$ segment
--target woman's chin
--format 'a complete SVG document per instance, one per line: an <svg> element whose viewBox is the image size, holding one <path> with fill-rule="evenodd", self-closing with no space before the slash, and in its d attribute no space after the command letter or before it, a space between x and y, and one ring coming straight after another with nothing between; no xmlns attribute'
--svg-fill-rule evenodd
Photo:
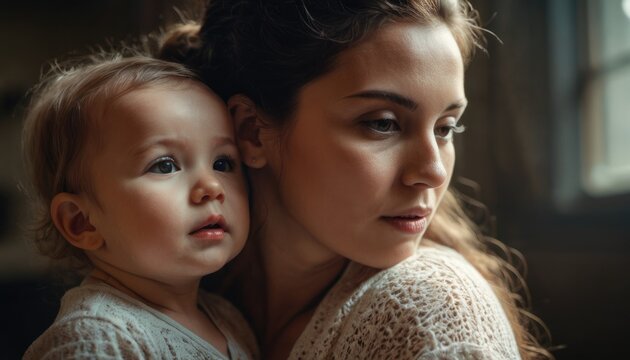
<svg viewBox="0 0 630 360"><path fill-rule="evenodd" d="M368 253L364 252L356 255L357 256L348 256L349 259L362 265L378 269L386 269L396 265L414 255L419 244L415 243L409 244L392 249L388 249L385 251L375 251L372 253Z"/></svg>

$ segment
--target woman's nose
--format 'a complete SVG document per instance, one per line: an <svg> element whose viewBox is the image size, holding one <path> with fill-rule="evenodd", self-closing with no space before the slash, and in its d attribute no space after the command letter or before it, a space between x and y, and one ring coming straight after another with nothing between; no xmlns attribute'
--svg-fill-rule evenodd
<svg viewBox="0 0 630 360"><path fill-rule="evenodd" d="M424 186L430 188L435 188L444 184L448 177L446 169L444 165L439 145L432 133L430 138L425 137L412 143L407 147L402 178L403 184L407 186Z"/></svg>
<svg viewBox="0 0 630 360"><path fill-rule="evenodd" d="M210 173L206 173L201 176L197 181L193 187L191 193L191 201L196 204L201 204L210 201L218 200L220 203L224 203L224 198L225 196L223 187L217 177Z"/></svg>

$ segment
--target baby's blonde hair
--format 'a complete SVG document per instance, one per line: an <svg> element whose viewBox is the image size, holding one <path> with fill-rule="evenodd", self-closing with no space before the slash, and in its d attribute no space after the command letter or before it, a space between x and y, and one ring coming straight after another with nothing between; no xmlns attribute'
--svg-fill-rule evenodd
<svg viewBox="0 0 630 360"><path fill-rule="evenodd" d="M110 53L91 56L62 65L54 64L41 81L32 91L24 122L22 142L24 160L29 182L28 192L33 197L34 213L33 229L35 243L42 254L56 260L67 260L68 264L78 269L88 267L89 263L84 253L67 242L52 222L49 205L56 194L64 192L76 194L82 193L94 198L87 170L88 157L85 152L89 141L99 140L96 129L99 111L116 99L125 94L144 87L196 79L195 75L183 65L138 55L125 57L120 53Z"/></svg>

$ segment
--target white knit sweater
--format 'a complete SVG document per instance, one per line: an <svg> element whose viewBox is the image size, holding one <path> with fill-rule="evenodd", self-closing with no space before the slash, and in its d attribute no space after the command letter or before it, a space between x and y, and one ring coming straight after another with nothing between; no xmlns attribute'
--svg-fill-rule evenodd
<svg viewBox="0 0 630 360"><path fill-rule="evenodd" d="M85 281L82 285L67 291L62 300L60 309L55 321L28 349L24 356L24 360L37 359L51 360L60 359L226 359L226 357L210 344L166 315L123 293L104 283L96 281ZM199 305L226 337L231 359L247 359L258 358L258 352L254 335L241 315L231 304L216 295L200 292Z"/></svg>
<svg viewBox="0 0 630 360"><path fill-rule="evenodd" d="M520 359L518 348L511 327L499 302L488 283L459 253L439 245L421 246L415 255L391 268L381 271L351 263L340 279L321 302L305 330L300 336L291 352L290 359Z"/></svg>

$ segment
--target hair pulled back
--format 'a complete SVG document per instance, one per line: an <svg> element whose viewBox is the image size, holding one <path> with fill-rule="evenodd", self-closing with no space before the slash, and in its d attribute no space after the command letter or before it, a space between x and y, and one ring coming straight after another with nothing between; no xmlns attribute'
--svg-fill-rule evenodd
<svg viewBox="0 0 630 360"><path fill-rule="evenodd" d="M281 128L289 123L297 104L300 91L305 85L332 70L340 53L358 44L383 26L395 22L409 22L429 26L441 24L449 28L460 50L464 64L468 63L476 48L483 48L482 30L477 24L477 13L467 1L461 0L209 0L200 30L188 28L192 37L198 36L202 43L195 42L195 53L187 57L186 62L200 73L200 77L225 100L236 94L243 94L250 98L265 115L271 126ZM461 253L491 284L512 325L523 359L553 358L529 332L539 328L531 315L523 309L522 292L526 293L522 278L510 263L492 252L500 242L484 236L463 210L456 192L449 189L425 236L434 241L450 247ZM511 250L499 245L505 256L510 259Z"/></svg>
<svg viewBox="0 0 630 360"><path fill-rule="evenodd" d="M339 53L355 45L384 24L397 21L410 21L428 25L443 23L449 26L458 44L465 62L469 59L478 43L479 30L474 19L476 14L467 3L454 0L311 0L286 1L282 0L210 0L200 32L202 44L195 66L200 69L202 77L224 100L237 93L246 95L279 125L283 124L294 110L300 89L307 83L331 70Z"/></svg>

